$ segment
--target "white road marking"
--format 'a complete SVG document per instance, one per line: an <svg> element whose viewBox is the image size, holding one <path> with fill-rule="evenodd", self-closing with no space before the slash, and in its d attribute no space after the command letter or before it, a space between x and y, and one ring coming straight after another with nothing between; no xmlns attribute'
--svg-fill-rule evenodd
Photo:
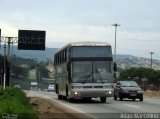
<svg viewBox="0 0 160 119"><path fill-rule="evenodd" d="M128 104L124 104L131 107L140 108L140 106L132 105Z"/></svg>

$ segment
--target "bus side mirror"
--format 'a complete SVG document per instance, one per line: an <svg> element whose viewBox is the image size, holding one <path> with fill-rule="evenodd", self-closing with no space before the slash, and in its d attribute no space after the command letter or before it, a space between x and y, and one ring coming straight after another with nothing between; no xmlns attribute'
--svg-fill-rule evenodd
<svg viewBox="0 0 160 119"><path fill-rule="evenodd" d="M116 71L117 71L117 63L114 62L113 70Z"/></svg>

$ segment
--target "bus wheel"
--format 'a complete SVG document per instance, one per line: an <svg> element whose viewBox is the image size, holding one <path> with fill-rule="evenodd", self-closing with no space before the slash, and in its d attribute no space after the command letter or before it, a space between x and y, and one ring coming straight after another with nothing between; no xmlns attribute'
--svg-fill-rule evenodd
<svg viewBox="0 0 160 119"><path fill-rule="evenodd" d="M61 94L60 96L59 93L59 88L57 84L56 85L56 92L58 96L58 99L61 100L62 98Z"/></svg>
<svg viewBox="0 0 160 119"><path fill-rule="evenodd" d="M73 100L73 98L70 98L68 95L68 86L66 84L66 99L70 102L74 101Z"/></svg>
<svg viewBox="0 0 160 119"><path fill-rule="evenodd" d="M66 98L68 98L68 86L66 84Z"/></svg>
<svg viewBox="0 0 160 119"><path fill-rule="evenodd" d="M106 101L106 97L100 97L100 101L103 103L107 102Z"/></svg>
<svg viewBox="0 0 160 119"><path fill-rule="evenodd" d="M74 99L72 98L67 97L67 99L69 102L73 102Z"/></svg>
<svg viewBox="0 0 160 119"><path fill-rule="evenodd" d="M57 83L55 89L56 87L56 92L58 95L58 85Z"/></svg>
<svg viewBox="0 0 160 119"><path fill-rule="evenodd" d="M58 99L61 100L62 98L62 96L58 94Z"/></svg>

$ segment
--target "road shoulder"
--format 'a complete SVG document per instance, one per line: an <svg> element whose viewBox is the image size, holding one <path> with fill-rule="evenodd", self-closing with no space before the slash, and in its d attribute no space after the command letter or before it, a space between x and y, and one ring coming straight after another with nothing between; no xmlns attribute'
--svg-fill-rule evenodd
<svg viewBox="0 0 160 119"><path fill-rule="evenodd" d="M94 118L85 113L81 113L71 108L69 108L63 105L53 101L52 100L41 97L30 97L29 96L30 102L35 109L37 110L39 118L42 119L76 119L74 118L79 119L91 119Z"/></svg>

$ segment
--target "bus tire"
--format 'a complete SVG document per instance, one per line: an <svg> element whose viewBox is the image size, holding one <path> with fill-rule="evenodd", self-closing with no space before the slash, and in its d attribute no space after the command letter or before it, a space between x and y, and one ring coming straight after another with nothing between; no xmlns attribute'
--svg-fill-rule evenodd
<svg viewBox="0 0 160 119"><path fill-rule="evenodd" d="M66 83L66 97L68 97L68 87Z"/></svg>
<svg viewBox="0 0 160 119"><path fill-rule="evenodd" d="M62 98L62 96L58 94L58 99L61 100Z"/></svg>
<svg viewBox="0 0 160 119"><path fill-rule="evenodd" d="M73 99L68 96L68 85L66 83L66 99L70 102L74 101L73 100Z"/></svg>
<svg viewBox="0 0 160 119"><path fill-rule="evenodd" d="M68 98L70 97L67 98L69 102L73 102L75 100L72 98Z"/></svg>
<svg viewBox="0 0 160 119"><path fill-rule="evenodd" d="M57 83L56 86L56 92L58 96L58 99L61 100L62 98L61 94L60 96L59 93L59 87Z"/></svg>
<svg viewBox="0 0 160 119"><path fill-rule="evenodd" d="M56 90L56 94L58 94L58 84L57 83L55 88Z"/></svg>
<svg viewBox="0 0 160 119"><path fill-rule="evenodd" d="M106 101L106 97L100 97L100 101L103 103L107 102Z"/></svg>

